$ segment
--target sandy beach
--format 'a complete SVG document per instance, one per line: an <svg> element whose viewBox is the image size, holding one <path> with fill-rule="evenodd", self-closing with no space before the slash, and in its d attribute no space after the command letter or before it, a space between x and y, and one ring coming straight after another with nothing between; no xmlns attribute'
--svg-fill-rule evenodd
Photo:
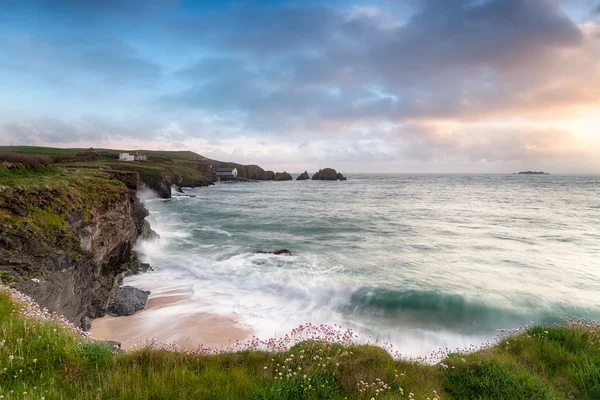
<svg viewBox="0 0 600 400"><path fill-rule="evenodd" d="M119 341L124 350L131 349L134 345L145 341L154 338L161 342L177 344L183 348L190 349L195 349L201 346L225 346L251 337L252 332L238 325L234 318L202 312L194 310L194 304L191 299L191 295L185 289L151 293L145 309L132 316L120 317L107 316L93 320L91 332L93 338L98 339Z"/></svg>

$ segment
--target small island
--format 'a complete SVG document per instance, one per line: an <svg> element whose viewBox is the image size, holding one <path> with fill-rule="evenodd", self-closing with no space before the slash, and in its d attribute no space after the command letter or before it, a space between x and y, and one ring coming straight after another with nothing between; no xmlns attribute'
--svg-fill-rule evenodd
<svg viewBox="0 0 600 400"><path fill-rule="evenodd" d="M549 175L551 174L541 171L522 171L517 174L521 175Z"/></svg>

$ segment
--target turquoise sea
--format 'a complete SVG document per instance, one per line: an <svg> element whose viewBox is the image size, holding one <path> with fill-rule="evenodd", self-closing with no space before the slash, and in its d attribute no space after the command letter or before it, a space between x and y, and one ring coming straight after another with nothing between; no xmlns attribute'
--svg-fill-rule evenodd
<svg viewBox="0 0 600 400"><path fill-rule="evenodd" d="M149 220L162 239L140 245L145 258L156 270L133 280L165 289L185 286L192 292L196 310L231 316L263 338L283 335L303 322L338 324L361 331L362 335L389 341L407 355L426 355L439 348L462 348L494 337L497 329L518 327L530 323L555 322L572 315L600 320L600 176L566 175L407 175L348 174L348 182L301 181L219 184L212 187L185 190L196 197L148 200ZM253 251L288 248L294 256L255 255Z"/></svg>

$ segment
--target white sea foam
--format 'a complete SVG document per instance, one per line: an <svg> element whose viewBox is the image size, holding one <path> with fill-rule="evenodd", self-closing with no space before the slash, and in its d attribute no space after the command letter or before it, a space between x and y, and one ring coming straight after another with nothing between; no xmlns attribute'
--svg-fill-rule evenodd
<svg viewBox="0 0 600 400"><path fill-rule="evenodd" d="M496 328L510 328L534 320L565 316L585 310L591 319L600 316L595 300L600 289L600 272L594 267L600 247L593 237L596 227L589 207L582 207L590 194L577 186L566 189L556 185L556 198L548 198L548 190L498 180L491 182L489 176L467 181L449 177L444 181L415 177L372 183L370 178L347 181L348 185L332 187L318 182L311 186L243 185L222 185L218 188L190 190L198 197L179 200L148 200L153 226L162 239L138 244L144 261L150 262L156 272L128 278L126 283L164 293L173 290L190 291L191 299L174 310L178 318L188 313L201 312L232 315L262 338L283 334L303 322L339 324L394 343L403 354L424 355L440 347L461 348L494 336ZM520 217L531 215L503 193L518 189L528 199L544 198L544 208L536 225ZM258 249L291 248L292 257L252 253ZM572 197L573 207L567 213L560 197ZM161 322L167 324L172 316L166 309L160 312ZM576 216L578 230L568 228ZM346 196L351 184L357 194ZM503 240L518 236L528 240ZM557 242L555 238L566 237L570 240Z"/></svg>

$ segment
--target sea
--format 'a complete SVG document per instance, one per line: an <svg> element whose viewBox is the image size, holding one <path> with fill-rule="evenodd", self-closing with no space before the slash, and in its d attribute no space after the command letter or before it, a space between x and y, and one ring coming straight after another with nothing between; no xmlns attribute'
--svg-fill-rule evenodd
<svg viewBox="0 0 600 400"><path fill-rule="evenodd" d="M556 323L573 316L600 321L600 176L572 175L398 174L348 174L348 181L298 181L242 183L223 183L204 188L186 189L186 193L195 196L146 200L150 223L161 239L137 245L144 261L149 262L156 271L128 279L130 283L165 289L185 287L192 294L193 310L232 317L260 338L281 337L302 323L338 325L356 330L361 336L389 342L405 356L425 356L441 348L467 348L494 337L498 329L508 329L531 324ZM278 249L290 249L292 256L254 253Z"/></svg>

